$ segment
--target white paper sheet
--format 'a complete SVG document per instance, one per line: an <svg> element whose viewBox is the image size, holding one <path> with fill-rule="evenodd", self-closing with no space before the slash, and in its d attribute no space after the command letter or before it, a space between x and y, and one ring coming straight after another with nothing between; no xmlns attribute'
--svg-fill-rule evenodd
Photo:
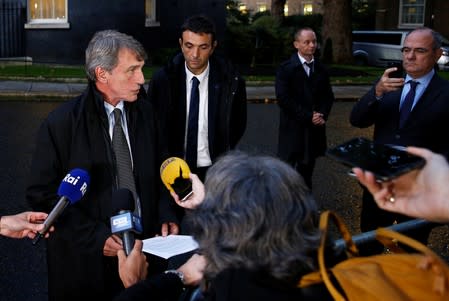
<svg viewBox="0 0 449 301"><path fill-rule="evenodd" d="M143 252L149 253L163 258L167 259L173 256L188 252L197 249L198 245L192 236L182 235L171 235L164 237L160 236L147 239L143 240Z"/></svg>

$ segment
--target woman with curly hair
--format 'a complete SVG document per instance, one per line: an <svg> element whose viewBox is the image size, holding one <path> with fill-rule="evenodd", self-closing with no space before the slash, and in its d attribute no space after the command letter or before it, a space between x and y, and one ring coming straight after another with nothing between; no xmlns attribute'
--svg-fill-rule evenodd
<svg viewBox="0 0 449 301"><path fill-rule="evenodd" d="M170 294L174 294L177 289L182 290L183 285L200 282L204 300L303 300L317 298L324 299L328 297L326 289L318 286L305 289L298 288L297 284L301 276L316 269L315 262L316 251L319 245L320 235L317 224L318 218L316 203L300 175L289 165L276 158L268 156L254 156L234 151L220 158L207 172L204 186L195 174L191 174L194 194L185 201L180 201L176 195L172 194L177 204L189 210L187 218L193 236L199 245L198 252L203 258L202 266L188 262L177 270L179 279L171 285ZM129 289L137 293L126 295L143 296L142 289L135 285ZM154 290L148 288L146 297L154 297ZM136 300L139 298L129 298L125 300Z"/></svg>

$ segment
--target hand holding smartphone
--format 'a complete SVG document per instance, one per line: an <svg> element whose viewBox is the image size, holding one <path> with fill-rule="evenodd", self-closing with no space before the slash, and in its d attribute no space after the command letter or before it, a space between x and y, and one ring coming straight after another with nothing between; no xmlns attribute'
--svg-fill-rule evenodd
<svg viewBox="0 0 449 301"><path fill-rule="evenodd" d="M388 68L396 67L397 69L398 70L389 73L388 76L390 78L404 78L404 71L403 67L402 62L394 62L388 64Z"/></svg>
<svg viewBox="0 0 449 301"><path fill-rule="evenodd" d="M425 160L418 156L407 153L404 147L393 146L384 144L377 144L363 137L357 137L328 150L326 154L330 157L350 167L358 167L364 170L372 172L378 181L388 181L412 170L420 168L424 166Z"/></svg>

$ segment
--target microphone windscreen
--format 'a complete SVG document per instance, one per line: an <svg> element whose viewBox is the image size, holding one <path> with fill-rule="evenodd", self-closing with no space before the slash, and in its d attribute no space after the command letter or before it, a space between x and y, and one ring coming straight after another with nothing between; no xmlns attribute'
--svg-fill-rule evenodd
<svg viewBox="0 0 449 301"><path fill-rule="evenodd" d="M112 207L112 212L116 213L122 211L122 210L127 211L134 211L134 207L135 207L133 194L129 189L125 188L120 188L118 189L112 193L111 203Z"/></svg>
<svg viewBox="0 0 449 301"><path fill-rule="evenodd" d="M71 204L75 203L81 199L86 192L90 181L90 177L88 173L84 170L76 168L72 170L65 176L60 185L58 189L58 195L61 197L65 197L69 200Z"/></svg>
<svg viewBox="0 0 449 301"><path fill-rule="evenodd" d="M190 173L190 169L187 163L183 159L176 157L170 157L164 161L161 165L160 170L160 175L162 181L169 191L177 193L178 195L182 195L182 192L186 191L191 189Z"/></svg>

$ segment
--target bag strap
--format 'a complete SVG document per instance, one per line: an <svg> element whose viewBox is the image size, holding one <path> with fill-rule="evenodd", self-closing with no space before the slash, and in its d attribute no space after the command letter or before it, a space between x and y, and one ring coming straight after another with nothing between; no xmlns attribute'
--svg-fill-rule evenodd
<svg viewBox="0 0 449 301"><path fill-rule="evenodd" d="M411 248L423 254L431 256L436 258L443 263L442 259L429 248L423 244L418 241L403 234L384 228L380 228L376 230L376 237L379 241L384 242L385 240L390 241L394 240Z"/></svg>
<svg viewBox="0 0 449 301"><path fill-rule="evenodd" d="M338 215L331 211L328 210L321 213L320 218L319 227L321 231L321 236L320 245L318 251L318 263L321 276L329 292L336 301L344 301L346 300L333 284L328 273L324 259L325 247L329 223L329 220L332 219L334 223L337 227L342 236L346 243L347 251L350 255L354 256L358 255L358 250L356 246L348 229L341 218Z"/></svg>
<svg viewBox="0 0 449 301"><path fill-rule="evenodd" d="M356 245L352 239L352 235L341 217L334 212L329 210L325 210L327 211L322 212L320 216L319 228L322 234L321 238L321 245L324 249L327 236L329 226L329 222L332 218L333 223L336 225L339 232L345 242L346 246L346 250L348 251L351 256L358 256L359 251Z"/></svg>

